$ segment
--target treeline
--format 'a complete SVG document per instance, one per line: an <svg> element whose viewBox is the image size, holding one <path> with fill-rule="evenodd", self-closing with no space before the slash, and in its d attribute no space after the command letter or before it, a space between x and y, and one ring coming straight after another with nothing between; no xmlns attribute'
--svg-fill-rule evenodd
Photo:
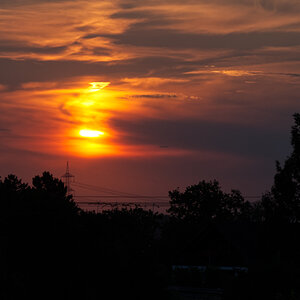
<svg viewBox="0 0 300 300"><path fill-rule="evenodd" d="M224 299L299 299L300 275L300 134L300 114L295 114L291 134L292 153L286 159L283 165L277 162L273 185L270 192L264 194L258 202L247 202L238 190L233 190L229 193L223 192L218 181L202 181L181 191L177 189L169 192L170 208L166 215L146 211L139 207L132 209L117 209L96 213L81 210L67 193L63 183L47 172L33 178L32 185L25 184L14 175L10 175L0 181L0 299L22 299L26 297L34 299L119 299L128 297L132 299L185 299L170 290L171 286L191 286L201 288L222 288ZM200 266L208 267L205 272L195 272L177 273L171 268L177 265ZM249 272L235 273L217 271L220 266L245 267Z"/></svg>
<svg viewBox="0 0 300 300"><path fill-rule="evenodd" d="M160 262L159 249L158 229L161 216L139 208L108 211L97 214L93 212L84 212L76 205L71 196L67 196L64 184L46 171L42 176L35 176L32 187L24 183L12 174L0 182L0 266L0 299L22 299L26 298L47 299L116 299L127 296L133 299L153 299L164 292L166 265Z"/></svg>
<svg viewBox="0 0 300 300"><path fill-rule="evenodd" d="M254 202L245 201L240 191L232 189L231 193L223 193L219 184L216 180L208 182L202 181L195 185L190 186L183 192L176 190L169 192L171 207L169 211L174 217L182 220L200 222L205 222L213 219L221 221L246 220L261 223L271 222L276 223L300 223L300 114L294 114L294 124L291 131L291 137L292 153L287 158L282 166L277 160L276 165L276 173L274 177L274 183L270 192L263 195L261 200Z"/></svg>

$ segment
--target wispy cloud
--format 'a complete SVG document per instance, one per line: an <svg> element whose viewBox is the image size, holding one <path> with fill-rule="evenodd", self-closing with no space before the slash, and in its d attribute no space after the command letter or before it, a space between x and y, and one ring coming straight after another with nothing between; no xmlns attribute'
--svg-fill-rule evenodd
<svg viewBox="0 0 300 300"><path fill-rule="evenodd" d="M136 95L131 95L132 98L152 98L156 99L169 98L175 98L179 97L175 94L138 94Z"/></svg>
<svg viewBox="0 0 300 300"><path fill-rule="evenodd" d="M284 1L226 1L188 1L184 2L170 1L159 2L155 1L140 1L130 4L124 11L124 4L118 1L87 1L79 0L74 2L64 1L19 1L4 5L0 12L1 19L0 23L1 29L0 38L3 42L0 48L0 56L7 57L47 60L69 59L73 60L112 61L132 58L140 54L138 49L128 48L128 44L137 47L163 47L176 49L197 48L201 49L216 48L238 48L261 47L262 45L279 46L295 44L300 30L299 13L300 9L297 1L290 2ZM143 48L144 55L148 55L152 50Z"/></svg>
<svg viewBox="0 0 300 300"><path fill-rule="evenodd" d="M154 86L157 86L162 85L168 83L179 83L186 82L189 80L187 79L167 78L151 77L146 77L144 78L126 78L122 79L123 82L128 83L133 86L156 87Z"/></svg>

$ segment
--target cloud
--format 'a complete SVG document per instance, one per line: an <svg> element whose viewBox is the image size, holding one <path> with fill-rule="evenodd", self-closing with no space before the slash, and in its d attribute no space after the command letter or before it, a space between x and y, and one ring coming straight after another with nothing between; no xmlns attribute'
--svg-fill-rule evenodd
<svg viewBox="0 0 300 300"><path fill-rule="evenodd" d="M293 77L297 77L295 78L300 77L300 73L278 73L278 75L283 75Z"/></svg>
<svg viewBox="0 0 300 300"><path fill-rule="evenodd" d="M160 29L174 29L186 32L195 33L226 34L236 32L247 32L281 30L290 25L298 24L298 32L299 30L299 20L298 15L300 11L300 6L298 1L274 1L276 0L266 1L241 0L223 1L209 1L205 0L197 1L188 1L182 2L181 1L164 1L163 3L156 1L136 1L136 5L134 5L123 13L114 14L114 16L118 16L122 19L132 19L134 15L139 20L142 14L146 21L157 18L166 21L166 25Z"/></svg>
<svg viewBox="0 0 300 300"><path fill-rule="evenodd" d="M2 52L0 47L0 56L18 59L53 60L108 61L122 61L134 58L155 55L161 56L160 48L170 49L166 55L171 56L170 50L177 55L185 55L185 59L192 55L182 52L187 49L202 50L222 49L249 50L258 49L269 46L277 47L298 45L300 26L299 18L300 6L297 1L225 1L188 1L184 2L174 1L140 1L125 3L117 1L90 1L88 6L84 0L78 0L73 2L65 1L12 1L10 6L8 1L0 2L4 9L0 11L1 22L0 45L2 40Z"/></svg>
<svg viewBox="0 0 300 300"><path fill-rule="evenodd" d="M1 40L0 41L0 56L4 56L8 54L12 55L15 53L21 53L25 54L29 53L44 54L59 54L65 52L68 48L67 46L47 47L35 46L31 45L27 45L24 43L19 42L21 41Z"/></svg>
<svg viewBox="0 0 300 300"><path fill-rule="evenodd" d="M282 131L268 129L264 129L253 126L209 121L180 119L178 120L145 119L132 121L119 119L111 119L111 126L124 133L124 143L140 144L165 145L171 148L186 149L190 150L219 152L235 155L251 157L282 157L286 151L287 138L286 132Z"/></svg>
<svg viewBox="0 0 300 300"><path fill-rule="evenodd" d="M130 97L133 98L153 98L157 99L170 98L175 98L179 97L175 94L139 94L135 95L131 95Z"/></svg>
<svg viewBox="0 0 300 300"><path fill-rule="evenodd" d="M128 83L133 86L137 86L152 87L162 85L168 83L183 83L188 81L188 79L169 78L151 77L145 77L143 78L126 78L122 79L123 82Z"/></svg>
<svg viewBox="0 0 300 300"><path fill-rule="evenodd" d="M147 82L153 84L156 82L161 84L164 80L164 77L177 74L176 66L184 65L191 66L192 62L186 62L170 57L158 56L156 57L148 57L125 60L119 63L100 62L66 61L37 61L32 59L20 60L16 60L0 58L0 83L13 85L23 82L39 82L64 80L67 78L84 76L97 77L101 76L102 80L109 81L115 78L115 80L122 80L127 77L132 83L138 84L142 84L142 79L134 79L151 72L155 75L161 76L154 80L150 78ZM165 82L175 80L166 77ZM133 78L128 78L129 74ZM176 78L180 80L186 79Z"/></svg>
<svg viewBox="0 0 300 300"><path fill-rule="evenodd" d="M59 110L65 115L70 116L72 116L72 113L64 107L64 104L60 104L59 106Z"/></svg>
<svg viewBox="0 0 300 300"><path fill-rule="evenodd" d="M222 70L210 69L200 69L202 70L197 70L186 72L184 73L189 75L208 74L219 74L236 77L245 76L253 76L262 75L262 72L258 71L252 71L233 69Z"/></svg>
<svg viewBox="0 0 300 300"><path fill-rule="evenodd" d="M142 20L147 20L152 19L154 15L151 11L133 10L128 9L126 10L121 10L111 15L110 18L123 19L127 19Z"/></svg>
<svg viewBox="0 0 300 300"><path fill-rule="evenodd" d="M4 154L7 158L14 157L12 158L16 159L16 157L21 158L27 157L30 161L34 158L38 158L47 159L53 158L57 159L60 155L59 153L53 153L53 154L37 151L22 149L18 146L14 147L5 146L0 144L0 153Z"/></svg>
<svg viewBox="0 0 300 300"><path fill-rule="evenodd" d="M103 47L103 44L109 44L109 41L100 40L95 43L95 41L84 41L83 37L89 34L94 34L89 29L103 33L115 33L122 32L131 22L110 19L110 15L117 11L117 5L110 1L90 1L88 6L85 1L78 0L73 2L65 1L19 1L17 5L6 5L4 9L0 10L1 27L0 36L0 40L9 41L23 45L19 47L17 54L13 49L7 48L4 50L10 50L10 57L20 58L20 51L25 50L22 57L39 59L40 60L74 59L81 60L101 59L97 55L93 55L88 51L95 47ZM68 14L64 13L68 10Z"/></svg>
<svg viewBox="0 0 300 300"><path fill-rule="evenodd" d="M177 49L224 49L251 50L271 46L275 47L288 46L296 46L300 45L300 32L261 32L241 33L219 34L208 34L188 33L182 32L172 29L140 29L137 25L124 32L126 33L104 36L113 39L116 44L127 45L131 45L145 47L157 47Z"/></svg>

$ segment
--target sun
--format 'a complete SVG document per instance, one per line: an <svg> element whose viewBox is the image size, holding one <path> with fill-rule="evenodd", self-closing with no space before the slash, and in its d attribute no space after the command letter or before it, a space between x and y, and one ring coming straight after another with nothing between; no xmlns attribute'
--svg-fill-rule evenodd
<svg viewBox="0 0 300 300"><path fill-rule="evenodd" d="M104 132L95 130L83 129L79 131L79 135L83 137L90 138L96 138L102 135L104 135Z"/></svg>

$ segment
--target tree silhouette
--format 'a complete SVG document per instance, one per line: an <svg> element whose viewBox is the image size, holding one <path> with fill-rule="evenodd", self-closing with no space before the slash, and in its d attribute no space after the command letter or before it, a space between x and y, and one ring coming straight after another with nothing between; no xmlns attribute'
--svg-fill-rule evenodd
<svg viewBox="0 0 300 300"><path fill-rule="evenodd" d="M31 190L29 186L25 183L24 183L14 175L8 175L4 180L0 180L0 222L4 222L2 223L5 224L5 227L10 226L14 226L18 221L18 219L30 214L32 207L30 199Z"/></svg>
<svg viewBox="0 0 300 300"><path fill-rule="evenodd" d="M283 165L283 166L276 160L276 173L274 177L274 183L270 192L263 195L261 202L258 204L260 212L260 217L262 221L290 222L294 223L300 221L300 114L296 113L294 116L294 124L291 131L291 139L292 151L291 155L287 157Z"/></svg>
<svg viewBox="0 0 300 300"><path fill-rule="evenodd" d="M32 181L33 185L32 190L32 196L39 202L39 206L45 213L63 217L70 216L76 216L80 211L77 205L74 201L71 195L67 195L67 190L62 181L58 179L53 177L53 175L48 172L44 172L41 176L35 176Z"/></svg>
<svg viewBox="0 0 300 300"><path fill-rule="evenodd" d="M224 193L221 189L219 182L215 180L207 182L203 180L194 185L188 186L184 192L181 192L177 189L169 192L170 202L170 207L168 211L171 215L173 217L186 222L205 223L213 221L233 221L244 215L250 208L250 204L246 201L238 190L232 190L231 193Z"/></svg>

